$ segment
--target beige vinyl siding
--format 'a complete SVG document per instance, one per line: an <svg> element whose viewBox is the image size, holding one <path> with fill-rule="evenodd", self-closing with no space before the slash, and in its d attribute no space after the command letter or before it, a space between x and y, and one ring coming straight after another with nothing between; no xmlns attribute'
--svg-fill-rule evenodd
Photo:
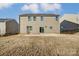
<svg viewBox="0 0 79 59"><path fill-rule="evenodd" d="M28 19L28 17L20 17L20 33L26 33L27 30L26 27Z"/></svg>
<svg viewBox="0 0 79 59"><path fill-rule="evenodd" d="M6 33L6 22L0 22L0 35L5 35Z"/></svg>
<svg viewBox="0 0 79 59"><path fill-rule="evenodd" d="M59 23L60 22L56 21L57 20L53 17L44 17L45 26L47 26L45 29L45 33L59 33L60 32ZM50 26L52 26L52 29L50 29Z"/></svg>
<svg viewBox="0 0 79 59"><path fill-rule="evenodd" d="M27 25L25 26L32 26L32 28L31 35L32 33L35 34L39 33L39 28L40 24L39 19L40 21L40 17L36 17L36 21L31 20L33 21L26 21Z"/></svg>
<svg viewBox="0 0 79 59"><path fill-rule="evenodd" d="M44 27L44 33L59 33L60 31L59 22L57 21L55 15L54 17L52 16L42 16L44 15L40 16L42 15L38 16L34 16L31 15L32 18L31 21L28 21L28 16L20 16L20 33L27 33L27 28L28 26L32 26L32 31L30 31L30 34L40 34L40 27ZM35 21L34 22L34 17L35 17ZM52 27L52 29L49 28ZM42 17L42 18L41 19L41 17Z"/></svg>

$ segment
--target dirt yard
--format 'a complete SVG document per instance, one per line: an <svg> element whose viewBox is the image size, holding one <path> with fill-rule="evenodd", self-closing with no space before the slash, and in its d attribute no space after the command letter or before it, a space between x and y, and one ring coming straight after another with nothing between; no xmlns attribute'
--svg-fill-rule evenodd
<svg viewBox="0 0 79 59"><path fill-rule="evenodd" d="M78 56L79 56L79 35L69 35L67 34L65 35L61 34L63 35L57 34L53 34L45 35L47 34L42 35L44 34L40 35L33 35L29 36L31 35L20 34L18 35L14 35L10 36L0 37L0 56L75 56L73 55Z"/></svg>

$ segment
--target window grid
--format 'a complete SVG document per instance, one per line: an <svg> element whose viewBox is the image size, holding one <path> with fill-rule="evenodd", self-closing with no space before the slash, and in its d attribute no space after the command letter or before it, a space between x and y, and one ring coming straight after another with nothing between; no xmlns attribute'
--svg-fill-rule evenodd
<svg viewBox="0 0 79 59"><path fill-rule="evenodd" d="M27 28L31 31L32 30L32 26L27 26Z"/></svg>
<svg viewBox="0 0 79 59"><path fill-rule="evenodd" d="M36 21L36 17L34 15L33 20L34 21Z"/></svg>
<svg viewBox="0 0 79 59"><path fill-rule="evenodd" d="M36 21L36 17L34 16L28 16L28 21Z"/></svg>

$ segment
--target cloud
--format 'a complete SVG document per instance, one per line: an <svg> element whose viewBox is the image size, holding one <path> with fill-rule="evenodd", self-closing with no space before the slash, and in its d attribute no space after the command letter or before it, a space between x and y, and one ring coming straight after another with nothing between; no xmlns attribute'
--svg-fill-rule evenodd
<svg viewBox="0 0 79 59"><path fill-rule="evenodd" d="M0 3L0 9L7 8L13 5L12 3Z"/></svg>
<svg viewBox="0 0 79 59"><path fill-rule="evenodd" d="M41 4L41 8L45 11L49 11L60 10L61 9L61 5L59 4Z"/></svg>
<svg viewBox="0 0 79 59"><path fill-rule="evenodd" d="M38 10L38 5L36 4L31 4L30 3L29 8L34 11Z"/></svg>
<svg viewBox="0 0 79 59"><path fill-rule="evenodd" d="M61 4L54 4L46 3L48 4L44 3L46 4L26 4L23 6L22 6L21 10L24 11L30 10L32 13L39 13L41 9L42 10L46 12L49 11L54 11L63 9L61 8Z"/></svg>
<svg viewBox="0 0 79 59"><path fill-rule="evenodd" d="M23 11L29 10L33 12L34 13L36 13L40 11L38 10L39 8L37 4L28 4L30 5L25 4L21 9Z"/></svg>
<svg viewBox="0 0 79 59"><path fill-rule="evenodd" d="M54 9L62 10L60 9L62 9L60 4L53 4Z"/></svg>
<svg viewBox="0 0 79 59"><path fill-rule="evenodd" d="M30 9L28 5L24 5L21 9L23 11L29 10Z"/></svg>

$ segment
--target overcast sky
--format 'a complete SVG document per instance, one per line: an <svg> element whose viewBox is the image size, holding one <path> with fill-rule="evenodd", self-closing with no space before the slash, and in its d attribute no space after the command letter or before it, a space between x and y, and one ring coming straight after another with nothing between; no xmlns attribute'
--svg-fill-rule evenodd
<svg viewBox="0 0 79 59"><path fill-rule="evenodd" d="M79 4L77 3L66 3L60 4L62 3L58 4L53 3L49 4L33 4L29 3L31 4L23 3L15 3L17 4L11 3L5 3L7 4L3 3L0 3L0 18L12 18L17 20L17 22L19 18L18 17L19 14L28 13L44 13L42 14L46 13L51 14L49 13L54 14L58 14L62 15L66 13L79 13Z"/></svg>

